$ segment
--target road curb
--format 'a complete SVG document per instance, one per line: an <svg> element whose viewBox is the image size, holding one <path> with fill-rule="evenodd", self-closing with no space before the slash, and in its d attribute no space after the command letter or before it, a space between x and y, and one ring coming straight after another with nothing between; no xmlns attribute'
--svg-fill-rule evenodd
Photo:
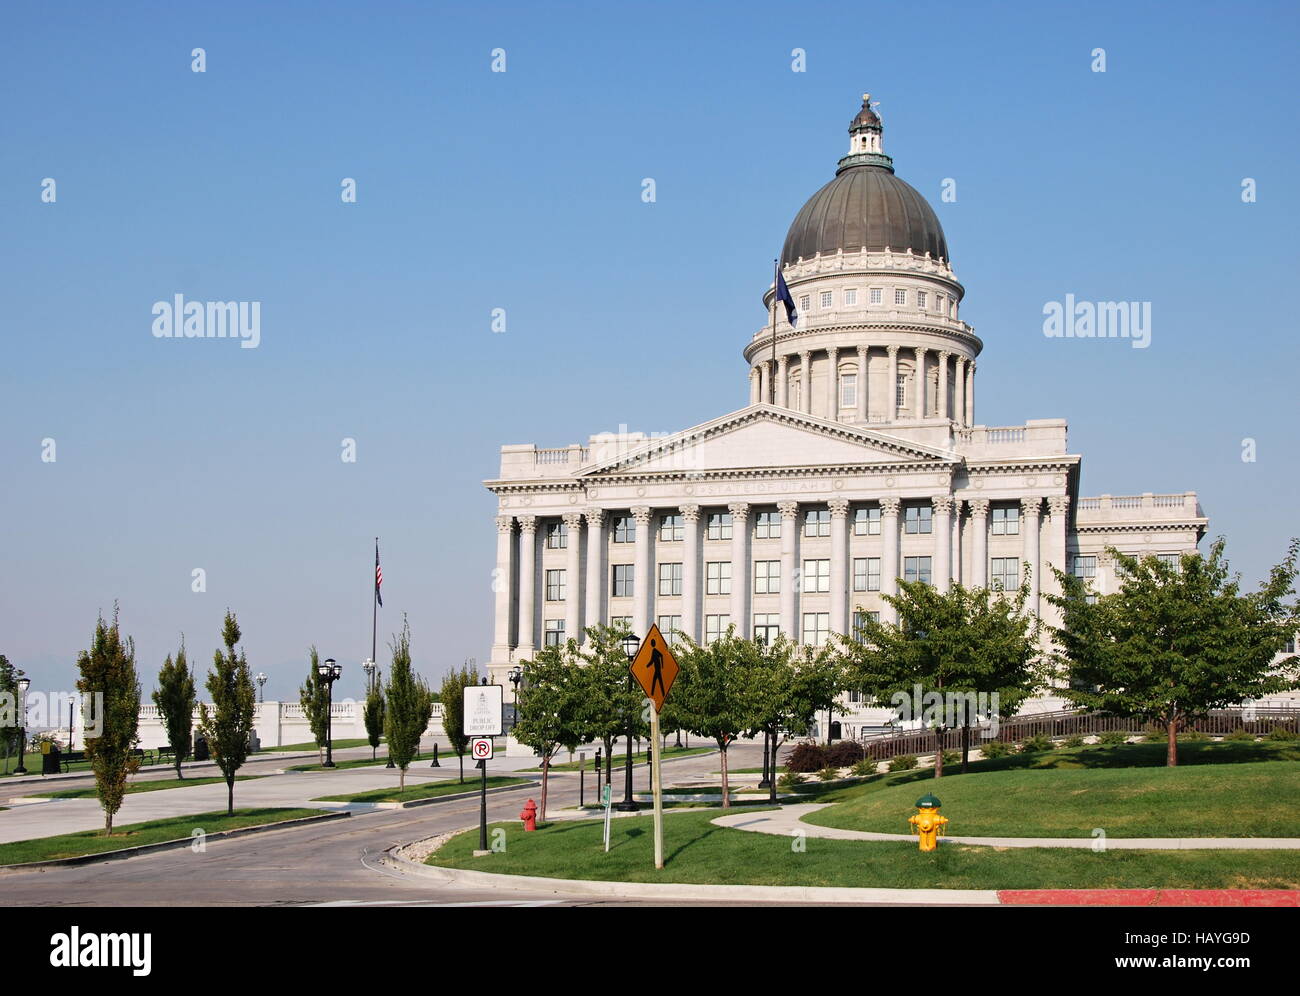
<svg viewBox="0 0 1300 996"><path fill-rule="evenodd" d="M439 796L423 799L397 803L378 803L374 804L377 809L410 809L445 802L479 797L482 789L476 789L471 791ZM527 789L536 787L535 783L530 781L520 785L498 786L487 789L486 794L491 795L499 793Z"/></svg>
<svg viewBox="0 0 1300 996"><path fill-rule="evenodd" d="M412 861L398 852L414 841L387 849L380 861L399 872L432 879L442 884L478 888L532 891L570 896L626 898L632 897L668 900L758 901L779 903L864 904L880 903L893 904L991 906L1000 905L997 890L888 889L864 888L717 885L700 885L681 883L648 883L552 878L472 871L431 866Z"/></svg>
<svg viewBox="0 0 1300 996"><path fill-rule="evenodd" d="M16 864L0 865L0 876L36 870L75 866L110 860L123 860L164 850L190 846L193 842L193 837L187 837L87 855ZM206 839L222 839L351 817L351 812L345 810L325 813L320 815L226 830L206 835Z"/></svg>

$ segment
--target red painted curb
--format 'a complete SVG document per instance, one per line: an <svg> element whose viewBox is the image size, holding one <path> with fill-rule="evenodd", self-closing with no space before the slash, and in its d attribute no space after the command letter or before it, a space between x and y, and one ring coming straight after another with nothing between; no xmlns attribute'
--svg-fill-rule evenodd
<svg viewBox="0 0 1300 996"><path fill-rule="evenodd" d="M998 890L999 902L1004 905L1143 906L1267 907L1300 907L1300 890L1257 890L1131 889L1059 890Z"/></svg>

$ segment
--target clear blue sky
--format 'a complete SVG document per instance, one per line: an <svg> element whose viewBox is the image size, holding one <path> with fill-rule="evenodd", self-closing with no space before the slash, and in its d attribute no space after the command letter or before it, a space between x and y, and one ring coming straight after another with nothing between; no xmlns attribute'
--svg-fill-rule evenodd
<svg viewBox="0 0 1300 996"><path fill-rule="evenodd" d="M666 432L714 417L748 400L742 346L764 319L760 298L787 226L804 200L831 176L864 89L882 101L886 152L939 212L966 296L963 315L983 338L976 419L992 426L1065 416L1087 494L1197 490L1236 567L1253 583L1280 555L1297 522L1295 283L1297 16L1294 4L698 4L7 3L0 49L0 243L5 361L0 367L0 649L46 690L71 688L76 654L117 599L147 688L182 632L199 662L210 662L226 606L237 611L251 667L269 673L268 697L293 696L311 643L348 666L339 694L357 694L369 646L372 540L380 535L386 579L379 652L408 613L417 663L431 678L490 647L495 504L480 482L494 474L501 443L564 445L619 426ZM1070 293L1082 299L1152 301L1153 345L1044 339L1042 305ZM262 301L262 345L153 338L151 304L180 293L189 299ZM1242 177L1258 180L1258 204L1240 202ZM358 203L340 203L341 178L357 179ZM509 332L492 334L488 316L506 307ZM57 179L57 203L40 203L42 178ZM641 203L641 178L657 180L658 202ZM206 49L207 73L190 72L191 48ZM339 460L342 438L357 439L357 463ZM957 203L938 200L943 178L957 180ZM1258 462L1241 462L1242 438L1257 439ZM488 71L495 47L507 50L507 73ZM1089 71L1094 47L1106 48L1107 73ZM207 593L190 592L193 568L207 570ZM43 438L57 440L57 463L41 463ZM807 50L807 72L790 71L793 48Z"/></svg>

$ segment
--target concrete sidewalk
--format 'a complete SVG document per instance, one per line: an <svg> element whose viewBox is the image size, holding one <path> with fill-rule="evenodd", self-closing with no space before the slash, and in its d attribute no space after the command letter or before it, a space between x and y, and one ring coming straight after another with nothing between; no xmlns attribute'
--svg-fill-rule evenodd
<svg viewBox="0 0 1300 996"><path fill-rule="evenodd" d="M1300 838L1128 838L1106 837L1103 842L1093 837L1073 838L1055 837L1037 838L942 836L940 842L1008 848L1065 848L1119 850L1260 849L1300 849ZM824 839L897 842L915 842L915 836L908 834L890 834L825 827L803 822L803 817L831 804L802 804L786 806L779 812L748 813L744 812L726 815L710 821L717 826L788 837L798 833L808 837Z"/></svg>

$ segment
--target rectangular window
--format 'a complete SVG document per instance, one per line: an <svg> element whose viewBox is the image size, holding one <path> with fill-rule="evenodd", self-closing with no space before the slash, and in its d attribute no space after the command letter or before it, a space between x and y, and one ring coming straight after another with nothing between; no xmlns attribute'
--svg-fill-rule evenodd
<svg viewBox="0 0 1300 996"><path fill-rule="evenodd" d="M803 571L800 581L800 590L805 593L812 592L830 592L829 572L830 564L829 559L811 559L803 561Z"/></svg>
<svg viewBox="0 0 1300 996"><path fill-rule="evenodd" d="M856 374L841 374L840 379L840 408L854 409L857 405Z"/></svg>
<svg viewBox="0 0 1300 996"><path fill-rule="evenodd" d="M829 638L829 612L810 612L803 614L803 630L802 643L814 647L823 647Z"/></svg>
<svg viewBox="0 0 1300 996"><path fill-rule="evenodd" d="M728 560L721 562L707 562L706 567L706 595L731 594L731 571L732 565Z"/></svg>
<svg viewBox="0 0 1300 996"><path fill-rule="evenodd" d="M657 619L656 623L660 631L671 640L673 633L680 632L681 626L681 615L659 615Z"/></svg>
<svg viewBox="0 0 1300 996"><path fill-rule="evenodd" d="M682 592L683 565L679 563L661 563L658 565L659 579L658 594L668 596L679 596Z"/></svg>
<svg viewBox="0 0 1300 996"><path fill-rule="evenodd" d="M804 537L824 537L830 535L830 513L828 509L810 509L805 512Z"/></svg>
<svg viewBox="0 0 1300 996"><path fill-rule="evenodd" d="M930 534L932 530L932 507L928 505L916 505L905 507L905 534Z"/></svg>
<svg viewBox="0 0 1300 996"><path fill-rule="evenodd" d="M682 516L678 514L664 514L660 521L659 540L663 542L672 542L684 540L684 525Z"/></svg>
<svg viewBox="0 0 1300 996"><path fill-rule="evenodd" d="M923 291L917 291L917 308L923 310L927 307L927 292Z"/></svg>
<svg viewBox="0 0 1300 996"><path fill-rule="evenodd" d="M726 614L712 614L705 616L705 645L711 643L723 635L730 625L730 616Z"/></svg>
<svg viewBox="0 0 1300 996"><path fill-rule="evenodd" d="M1013 506L1011 507L996 507L991 510L991 534L996 535L1019 535L1019 519L1020 511L1019 507Z"/></svg>
<svg viewBox="0 0 1300 996"><path fill-rule="evenodd" d="M557 647L563 644L565 637L565 621L561 619L547 619L544 625L544 645L550 647Z"/></svg>
<svg viewBox="0 0 1300 996"><path fill-rule="evenodd" d="M728 540L732 538L732 517L729 511L719 513L709 513L707 520L707 539L712 540Z"/></svg>
<svg viewBox="0 0 1300 996"><path fill-rule="evenodd" d="M1073 559L1071 573L1076 577L1087 580L1095 578L1097 571L1097 557L1093 555L1076 555Z"/></svg>
<svg viewBox="0 0 1300 996"><path fill-rule="evenodd" d="M905 375L901 373L897 375L895 389L895 404L897 409L901 410L905 407L906 385Z"/></svg>
<svg viewBox="0 0 1300 996"><path fill-rule="evenodd" d="M1181 569L1181 555L1177 554L1157 554L1157 559L1162 563L1176 570Z"/></svg>
<svg viewBox="0 0 1300 996"><path fill-rule="evenodd" d="M876 557L853 559L853 591L880 591L881 559Z"/></svg>
<svg viewBox="0 0 1300 996"><path fill-rule="evenodd" d="M833 303L833 292L829 291L823 291L820 295L820 307L823 309L831 308Z"/></svg>
<svg viewBox="0 0 1300 996"><path fill-rule="evenodd" d="M868 619L879 622L879 611L858 610L854 610L852 616L852 625L853 635L855 639L861 639L861 631Z"/></svg>
<svg viewBox="0 0 1300 996"><path fill-rule="evenodd" d="M877 305L882 303L882 288L869 288L869 300L870 304Z"/></svg>
<svg viewBox="0 0 1300 996"><path fill-rule="evenodd" d="M808 295L801 295L799 299L799 304L798 311L805 313L810 310L810 299Z"/></svg>
<svg viewBox="0 0 1300 996"><path fill-rule="evenodd" d="M771 645L776 639L779 633L779 614L755 614L753 618L753 639L757 642L764 645Z"/></svg>
<svg viewBox="0 0 1300 996"><path fill-rule="evenodd" d="M905 305L907 300L907 293L905 289L900 288L896 288L894 292L894 305Z"/></svg>
<svg viewBox="0 0 1300 996"><path fill-rule="evenodd" d="M857 303L857 293L856 289L846 289L844 292L844 303L846 307L854 307Z"/></svg>
<svg viewBox="0 0 1300 996"><path fill-rule="evenodd" d="M904 581L915 582L919 581L927 584L931 584L931 557L926 556L922 557L910 557L904 558Z"/></svg>
<svg viewBox="0 0 1300 996"><path fill-rule="evenodd" d="M566 571L562 569L545 570L545 600L550 601L561 601L566 599Z"/></svg>
<svg viewBox="0 0 1300 996"><path fill-rule="evenodd" d="M633 597L634 591L634 564L617 564L612 566L613 576L613 582L611 592L611 597Z"/></svg>
<svg viewBox="0 0 1300 996"><path fill-rule="evenodd" d="M613 522L613 543L635 543L635 521L631 515L626 516L615 516Z"/></svg>
<svg viewBox="0 0 1300 996"><path fill-rule="evenodd" d="M781 514L776 511L766 511L757 513L755 520L755 538L767 538L771 539L780 538L781 534Z"/></svg>
<svg viewBox="0 0 1300 996"><path fill-rule="evenodd" d="M1288 640L1283 651L1288 655L1296 653L1296 641L1294 637L1293 639Z"/></svg>
<svg viewBox="0 0 1300 996"><path fill-rule="evenodd" d="M877 507L868 507L855 509L853 529L854 535L879 535L881 531L881 509Z"/></svg>
<svg viewBox="0 0 1300 996"><path fill-rule="evenodd" d="M632 620L632 616L611 616L609 626L615 630L631 630Z"/></svg>
<svg viewBox="0 0 1300 996"><path fill-rule="evenodd" d="M567 524L561 520L560 522L549 524L546 528L546 547L550 549L563 549L567 548Z"/></svg>
<svg viewBox="0 0 1300 996"><path fill-rule="evenodd" d="M780 589L780 560L754 561L754 594L765 594L778 593Z"/></svg>
<svg viewBox="0 0 1300 996"><path fill-rule="evenodd" d="M990 575L990 585L995 588L1000 587L1009 592L1019 587L1019 558L1010 557L1008 558L991 558Z"/></svg>

